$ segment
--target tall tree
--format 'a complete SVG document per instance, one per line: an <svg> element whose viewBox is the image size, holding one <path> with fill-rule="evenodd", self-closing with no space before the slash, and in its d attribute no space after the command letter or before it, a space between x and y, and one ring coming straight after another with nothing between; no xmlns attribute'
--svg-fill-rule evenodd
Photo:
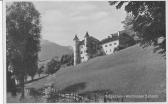
<svg viewBox="0 0 168 104"><path fill-rule="evenodd" d="M34 75L37 69L36 68L37 66L38 54L37 54L40 49L40 33L41 29L40 18L40 13L35 9L34 5L30 2L15 2L7 4L6 9L6 20L7 44L7 57L8 65L14 66L13 67L13 71L15 76L20 80L20 84L22 93L22 96L20 97L24 97L24 80L25 76L29 75L32 76Z"/></svg>
<svg viewBox="0 0 168 104"><path fill-rule="evenodd" d="M121 22L124 24L124 28L127 30L133 29L132 28L132 23L134 19L134 17L131 13L127 13L127 16L126 16L124 21Z"/></svg>
<svg viewBox="0 0 168 104"><path fill-rule="evenodd" d="M130 37L131 36L137 43L139 40L139 39L137 35L139 35L134 31L133 26L134 17L131 13L127 13L127 16L126 16L124 21L120 22L124 24L124 28L127 33L127 35L128 33Z"/></svg>
<svg viewBox="0 0 168 104"><path fill-rule="evenodd" d="M165 1L109 1L110 5L115 5L117 9L120 9L123 5L125 8L126 12L131 13L134 17L132 22L131 23L133 29L137 34L140 40L141 45L145 47L145 46L149 46L151 45L155 47L154 51L159 51L159 53L165 55L166 49L166 28L165 7Z"/></svg>

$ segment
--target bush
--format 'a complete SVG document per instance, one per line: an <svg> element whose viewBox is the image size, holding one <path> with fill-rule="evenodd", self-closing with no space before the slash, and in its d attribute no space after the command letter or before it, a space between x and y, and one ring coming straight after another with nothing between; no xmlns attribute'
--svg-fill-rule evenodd
<svg viewBox="0 0 168 104"><path fill-rule="evenodd" d="M40 78L40 74L43 72L44 66L42 65L39 69L38 67L37 73L39 76Z"/></svg>
<svg viewBox="0 0 168 104"><path fill-rule="evenodd" d="M61 65L67 65L68 66L73 65L73 60L74 62L73 55L74 54L66 54L62 56L61 59Z"/></svg>
<svg viewBox="0 0 168 104"><path fill-rule="evenodd" d="M52 59L49 63L48 61L47 67L46 74L52 74L56 72L60 69L61 64L58 60Z"/></svg>

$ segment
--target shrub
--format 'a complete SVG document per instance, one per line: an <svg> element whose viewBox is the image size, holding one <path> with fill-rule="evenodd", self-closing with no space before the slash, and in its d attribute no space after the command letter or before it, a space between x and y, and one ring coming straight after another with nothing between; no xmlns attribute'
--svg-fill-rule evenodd
<svg viewBox="0 0 168 104"><path fill-rule="evenodd" d="M49 63L48 61L47 67L46 74L52 74L59 70L61 65L61 64L58 60L54 59L52 59Z"/></svg>

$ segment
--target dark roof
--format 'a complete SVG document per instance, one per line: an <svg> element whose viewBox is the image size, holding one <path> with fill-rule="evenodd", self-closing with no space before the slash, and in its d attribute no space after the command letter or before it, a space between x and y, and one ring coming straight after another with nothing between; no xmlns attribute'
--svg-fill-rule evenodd
<svg viewBox="0 0 168 104"><path fill-rule="evenodd" d="M89 36L89 40L96 42L101 42L99 40L92 36Z"/></svg>
<svg viewBox="0 0 168 104"><path fill-rule="evenodd" d="M102 40L101 39L101 44L107 43L113 41L118 40L120 38L117 36L112 36L114 37L109 37Z"/></svg>
<svg viewBox="0 0 168 104"><path fill-rule="evenodd" d="M115 34L109 34L112 36L118 36L118 33L113 33Z"/></svg>
<svg viewBox="0 0 168 104"><path fill-rule="evenodd" d="M73 40L79 40L76 34Z"/></svg>
<svg viewBox="0 0 168 104"><path fill-rule="evenodd" d="M89 37L88 31L87 33L86 31L85 37Z"/></svg>
<svg viewBox="0 0 168 104"><path fill-rule="evenodd" d="M99 43L100 41L92 36L90 36L88 37L89 41L94 42L95 42ZM83 45L84 45L84 40L81 40L83 41L79 41L81 42L78 44Z"/></svg>
<svg viewBox="0 0 168 104"><path fill-rule="evenodd" d="M118 40L119 38L120 44L124 44L130 41L133 41L133 38L129 35L128 31L124 30L120 31L119 30L119 35L118 37L118 33L111 34L111 37L106 38L102 40L101 39L101 44L107 43L113 41Z"/></svg>

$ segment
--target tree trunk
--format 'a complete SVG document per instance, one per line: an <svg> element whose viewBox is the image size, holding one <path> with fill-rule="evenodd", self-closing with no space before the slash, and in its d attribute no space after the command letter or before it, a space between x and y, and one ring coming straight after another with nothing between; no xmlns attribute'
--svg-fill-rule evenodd
<svg viewBox="0 0 168 104"><path fill-rule="evenodd" d="M24 82L27 82L27 76L24 76Z"/></svg>
<svg viewBox="0 0 168 104"><path fill-rule="evenodd" d="M24 91L24 75L23 75L20 80L21 84L20 82L21 90L21 95L20 100L24 99L25 96Z"/></svg>
<svg viewBox="0 0 168 104"><path fill-rule="evenodd" d="M34 76L31 76L31 80L33 81L34 80Z"/></svg>

